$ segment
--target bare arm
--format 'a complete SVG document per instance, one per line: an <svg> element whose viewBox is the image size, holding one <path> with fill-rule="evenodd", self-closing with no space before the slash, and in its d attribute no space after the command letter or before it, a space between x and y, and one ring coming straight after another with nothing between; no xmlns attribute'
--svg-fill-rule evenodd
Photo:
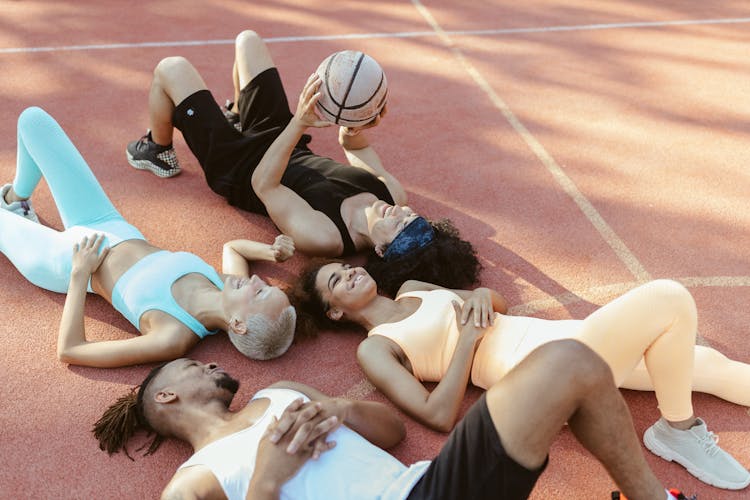
<svg viewBox="0 0 750 500"><path fill-rule="evenodd" d="M102 341L87 341L83 330L65 332L68 336L66 345L62 345L58 340L58 358L63 362L76 365L104 368L118 367L163 361L173 360L183 355L199 341L199 337L190 332L178 331L157 331L144 335L125 339ZM63 331L59 338L63 337ZM77 337L75 341L70 339Z"/></svg>
<svg viewBox="0 0 750 500"><path fill-rule="evenodd" d="M306 254L325 256L338 256L343 250L343 243L336 227L324 214L314 209L304 200L292 190L280 183L295 146L308 126L320 127L331 125L319 119L315 113L314 106L320 95L316 92L320 82L311 77L303 90L297 112L283 131L271 145L254 171L251 180L253 190L265 206L269 216L281 231L293 238L298 249Z"/></svg>
<svg viewBox="0 0 750 500"><path fill-rule="evenodd" d="M375 335L362 342L357 352L358 360L368 378L385 396L406 413L431 428L443 432L448 432L453 428L469 381L475 350L481 335L477 335L473 325L467 325L462 332L447 370L442 379L432 392L428 391L417 378L402 365L393 349L390 341L384 337Z"/></svg>
<svg viewBox="0 0 750 500"><path fill-rule="evenodd" d="M286 381L274 383L271 387L280 387L292 389L306 395L313 401L325 402L322 415L326 417L335 415L348 427L356 432L375 445L382 448L389 448L400 442L405 436L405 429L403 423L392 409L378 402L337 398L332 398L318 390L304 384Z"/></svg>
<svg viewBox="0 0 750 500"><path fill-rule="evenodd" d="M345 127L339 128L339 142L346 156L348 161L352 166L366 170L374 175L384 182L396 204L403 205L407 203L407 195L405 190L399 181L385 169L380 158L374 148L370 145L368 140L364 133L360 132L355 135L348 134Z"/></svg>
<svg viewBox="0 0 750 500"><path fill-rule="evenodd" d="M274 244L269 244L243 239L229 241L224 244L222 258L222 273L246 277L250 277L250 261L260 261L283 262L292 256L294 252L294 243L293 239L285 235L280 235L275 238Z"/></svg>
<svg viewBox="0 0 750 500"><path fill-rule="evenodd" d="M100 266L108 251L107 247L98 253L104 237L101 234L83 238L81 242L74 246L72 268L68 291L60 323L57 350L58 357L61 361L71 364L96 367L116 367L174 359L185 353L198 341L198 337L179 329L150 332L150 334L127 339L106 341L89 341L86 337L84 317L84 309L89 279L94 271Z"/></svg>

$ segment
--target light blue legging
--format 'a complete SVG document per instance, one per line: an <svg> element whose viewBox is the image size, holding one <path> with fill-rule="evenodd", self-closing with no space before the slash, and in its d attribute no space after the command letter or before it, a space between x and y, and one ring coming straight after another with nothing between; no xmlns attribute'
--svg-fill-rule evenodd
<svg viewBox="0 0 750 500"><path fill-rule="evenodd" d="M53 291L63 293L67 291L71 272L73 246L85 236L97 232L106 234L105 245L113 246L122 241L130 239L145 239L138 229L129 224L114 207L81 155L57 122L48 114L37 106L25 110L18 119L18 142L17 167L12 189L21 197L30 197L43 175L46 180L60 214L65 230L60 231L38 224L0 208L0 250L13 264L26 279L38 286Z"/></svg>

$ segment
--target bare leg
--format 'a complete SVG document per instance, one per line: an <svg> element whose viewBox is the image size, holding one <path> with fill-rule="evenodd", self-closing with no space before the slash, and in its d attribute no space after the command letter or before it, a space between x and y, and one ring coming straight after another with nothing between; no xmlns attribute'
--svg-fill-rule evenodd
<svg viewBox="0 0 750 500"><path fill-rule="evenodd" d="M155 143L165 146L171 144L173 133L172 114L176 106L186 98L196 92L207 88L206 84L194 66L186 59L182 57L168 57L159 62L155 69L149 96L149 114L152 139Z"/></svg>
<svg viewBox="0 0 750 500"><path fill-rule="evenodd" d="M538 348L487 392L488 408L504 448L510 457L526 468L533 469L540 467L562 426L567 422L577 438L604 466L623 492L631 500L664 498L664 489L647 465L627 407L615 384L609 366L590 349L577 341L563 340L546 344Z"/></svg>
<svg viewBox="0 0 750 500"><path fill-rule="evenodd" d="M237 64L236 59L233 64L232 78L234 91L233 98L233 103L238 103L241 88L240 87L238 70L237 69Z"/></svg>
<svg viewBox="0 0 750 500"><path fill-rule="evenodd" d="M238 102L240 91L256 76L266 70L275 66L265 43L262 39L256 32L249 30L245 30L236 37L235 48L235 61L233 70L235 86L235 102Z"/></svg>

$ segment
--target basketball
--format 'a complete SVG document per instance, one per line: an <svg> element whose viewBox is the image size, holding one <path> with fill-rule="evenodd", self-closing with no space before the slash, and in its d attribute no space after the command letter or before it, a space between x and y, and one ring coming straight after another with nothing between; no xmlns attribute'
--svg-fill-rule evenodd
<svg viewBox="0 0 750 500"><path fill-rule="evenodd" d="M321 77L320 98L317 103L317 108L322 118L339 125L349 127L363 126L374 120L383 109L387 98L387 82L385 74L380 65L371 57L359 51L346 50L334 53L326 58L319 66L316 72Z"/></svg>

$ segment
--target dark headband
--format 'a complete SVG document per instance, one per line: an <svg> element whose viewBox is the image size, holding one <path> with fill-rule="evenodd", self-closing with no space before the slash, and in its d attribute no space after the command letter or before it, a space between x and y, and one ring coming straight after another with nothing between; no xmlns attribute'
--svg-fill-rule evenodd
<svg viewBox="0 0 750 500"><path fill-rule="evenodd" d="M422 217L417 217L404 228L393 240L384 253L383 258L386 261L391 261L417 250L428 246L433 240L435 236L434 230L429 222Z"/></svg>

